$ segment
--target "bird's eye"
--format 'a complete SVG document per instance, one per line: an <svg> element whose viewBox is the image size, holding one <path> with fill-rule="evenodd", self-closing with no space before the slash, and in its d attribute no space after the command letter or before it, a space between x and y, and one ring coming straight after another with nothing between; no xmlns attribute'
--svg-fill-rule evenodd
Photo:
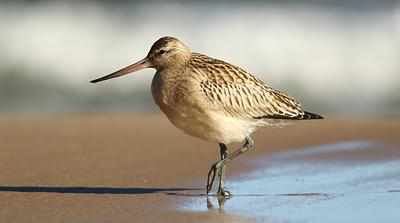
<svg viewBox="0 0 400 223"><path fill-rule="evenodd" d="M160 50L159 53L161 55L166 53L166 51L164 50Z"/></svg>

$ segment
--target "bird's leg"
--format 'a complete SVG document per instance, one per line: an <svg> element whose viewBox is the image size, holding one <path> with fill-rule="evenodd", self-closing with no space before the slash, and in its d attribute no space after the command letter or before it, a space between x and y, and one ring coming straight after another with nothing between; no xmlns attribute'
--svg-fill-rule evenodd
<svg viewBox="0 0 400 223"><path fill-rule="evenodd" d="M225 165L222 165L220 169L219 168L219 173L218 173L220 181L219 180L219 184L218 193L217 191L218 196L227 197L231 197L231 192L225 189L224 183L225 175ZM220 152L221 160L224 160L227 156L227 148L225 144L221 143L219 144L220 148Z"/></svg>
<svg viewBox="0 0 400 223"><path fill-rule="evenodd" d="M224 166L231 160L235 157L247 151L252 147L254 143L251 137L249 137L249 136L245 138L245 144L241 147L232 153L228 155L223 159L217 162L212 165L210 170L208 174L208 178L206 190L207 190L207 194L211 191L213 182L214 182L216 175L220 171L222 166Z"/></svg>

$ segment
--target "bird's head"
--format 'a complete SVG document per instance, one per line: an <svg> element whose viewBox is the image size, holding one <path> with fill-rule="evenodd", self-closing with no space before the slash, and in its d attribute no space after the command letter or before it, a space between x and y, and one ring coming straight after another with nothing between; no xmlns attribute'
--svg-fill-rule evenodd
<svg viewBox="0 0 400 223"><path fill-rule="evenodd" d="M154 68L158 71L168 68L178 67L186 63L191 56L191 52L188 47L176 38L172 37L162 37L154 43L146 57L138 62L121 69L103 77L90 81L94 83L117 77L137 71L147 68Z"/></svg>
<svg viewBox="0 0 400 223"><path fill-rule="evenodd" d="M152 67L158 70L162 70L166 67L171 67L178 66L186 62L190 57L191 53L187 46L180 41L176 38L172 37L163 37L156 41L151 48L146 58L150 63Z"/></svg>

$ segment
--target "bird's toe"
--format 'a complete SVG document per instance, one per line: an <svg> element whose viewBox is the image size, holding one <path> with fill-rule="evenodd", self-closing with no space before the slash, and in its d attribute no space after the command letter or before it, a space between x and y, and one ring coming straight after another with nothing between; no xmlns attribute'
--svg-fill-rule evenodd
<svg viewBox="0 0 400 223"><path fill-rule="evenodd" d="M224 188L220 188L217 193L218 198L219 197L230 198L234 195L232 193Z"/></svg>

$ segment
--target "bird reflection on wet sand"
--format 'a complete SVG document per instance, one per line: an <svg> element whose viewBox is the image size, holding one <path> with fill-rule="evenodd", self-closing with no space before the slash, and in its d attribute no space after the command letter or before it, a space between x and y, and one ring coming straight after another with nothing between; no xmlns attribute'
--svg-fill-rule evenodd
<svg viewBox="0 0 400 223"><path fill-rule="evenodd" d="M215 204L214 206L210 198L210 196L207 196L207 208L210 210L217 210L222 212L223 210L224 212L225 203L231 198L226 198L221 196L217 196L215 197L217 201L218 206L216 208Z"/></svg>

